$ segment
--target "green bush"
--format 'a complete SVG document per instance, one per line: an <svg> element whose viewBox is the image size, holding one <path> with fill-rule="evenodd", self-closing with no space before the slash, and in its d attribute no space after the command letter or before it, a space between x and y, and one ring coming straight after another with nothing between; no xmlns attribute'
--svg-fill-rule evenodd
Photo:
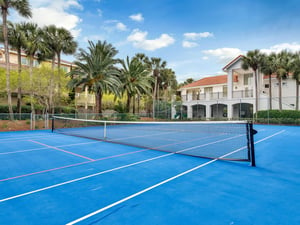
<svg viewBox="0 0 300 225"><path fill-rule="evenodd" d="M72 114L76 113L76 109L72 107L64 106L58 106L54 108L54 109L55 114Z"/></svg>
<svg viewBox="0 0 300 225"><path fill-rule="evenodd" d="M290 110L266 110L264 111L259 111L257 114L257 120L255 120L259 123L281 124L289 124L300 125L300 111Z"/></svg>

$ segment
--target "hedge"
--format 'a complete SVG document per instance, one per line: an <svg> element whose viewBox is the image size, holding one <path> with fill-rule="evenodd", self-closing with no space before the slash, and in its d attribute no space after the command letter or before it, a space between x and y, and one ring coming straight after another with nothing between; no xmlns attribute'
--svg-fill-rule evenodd
<svg viewBox="0 0 300 225"><path fill-rule="evenodd" d="M292 110L266 110L264 111L259 111L257 114L257 121L255 122L262 123L281 124L289 124L300 125L300 111Z"/></svg>
<svg viewBox="0 0 300 225"><path fill-rule="evenodd" d="M76 109L72 107L65 106L61 106L59 107L55 107L55 113L72 114L76 112ZM24 113L31 113L31 106L29 105L24 105L22 106L21 107L21 112ZM8 105L0 105L0 113L9 113L9 110ZM37 113L42 113L43 109L43 106L38 105L34 107ZM13 111L14 113L18 113L18 111L17 106L13 106Z"/></svg>

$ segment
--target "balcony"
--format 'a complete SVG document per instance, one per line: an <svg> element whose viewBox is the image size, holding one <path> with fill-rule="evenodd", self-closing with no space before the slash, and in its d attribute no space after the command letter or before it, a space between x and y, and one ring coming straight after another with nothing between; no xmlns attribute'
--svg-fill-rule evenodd
<svg viewBox="0 0 300 225"><path fill-rule="evenodd" d="M227 99L228 95L228 93L224 92L210 92L212 93L195 94L181 95L182 99L184 102L197 101L202 101L219 100L223 100ZM245 90L237 91L233 91L232 96L232 98L238 99L247 98L253 98L253 91L252 89L250 90Z"/></svg>
<svg viewBox="0 0 300 225"><path fill-rule="evenodd" d="M252 98L253 96L253 90L251 89L247 90L243 90L237 91L233 91L233 93L232 97L235 98Z"/></svg>

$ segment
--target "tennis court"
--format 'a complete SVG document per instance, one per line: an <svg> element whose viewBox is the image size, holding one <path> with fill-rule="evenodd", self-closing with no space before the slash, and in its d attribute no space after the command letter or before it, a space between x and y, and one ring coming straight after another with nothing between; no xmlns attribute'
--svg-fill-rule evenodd
<svg viewBox="0 0 300 225"><path fill-rule="evenodd" d="M195 137L191 140L180 140L180 135L152 132L165 141L152 140L154 145L161 146L166 142L170 151L157 151L145 148L90 139L48 131L35 131L1 132L0 138L0 224L94 224L115 225L191 224L225 224L229 225L246 224L288 224L300 224L300 159L300 127L290 126L253 125L258 132L254 137L256 160L256 167L250 166L250 162L222 160L224 153L219 149L224 149L231 154L228 158L240 159L246 156L243 152L247 144L226 136L219 136L212 133L205 137ZM173 153L171 149L175 140L177 151L189 148L194 150L193 139L202 139L198 147L209 146L206 150L219 152L219 159L202 158ZM138 131L135 134L141 142L146 137ZM127 130L122 132L132 137ZM230 151L226 146L232 146Z"/></svg>

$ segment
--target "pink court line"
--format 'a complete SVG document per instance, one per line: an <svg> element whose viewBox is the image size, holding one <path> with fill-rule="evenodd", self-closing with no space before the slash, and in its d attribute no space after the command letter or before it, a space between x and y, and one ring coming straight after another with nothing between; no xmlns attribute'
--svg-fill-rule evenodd
<svg viewBox="0 0 300 225"><path fill-rule="evenodd" d="M92 160L94 161L89 161L78 163L68 165L60 167L44 170L31 173L27 174L19 175L20 176L11 177L3 179L0 180L0 182L11 180L15 179L29 176L43 173L48 172L49 172L62 169L76 166L90 163L104 160L112 158L120 157L123 156L133 154L140 152L146 151L149 149L144 149L142 150L134 151L121 154L105 157L97 159Z"/></svg>
<svg viewBox="0 0 300 225"><path fill-rule="evenodd" d="M78 156L78 157L86 159L90 161L94 161L95 160L88 157L84 156L71 152L65 150L52 146L41 143L36 141L30 140L28 140L28 141L39 144L39 145L46 146L46 147L54 149L60 151L73 155Z"/></svg>

